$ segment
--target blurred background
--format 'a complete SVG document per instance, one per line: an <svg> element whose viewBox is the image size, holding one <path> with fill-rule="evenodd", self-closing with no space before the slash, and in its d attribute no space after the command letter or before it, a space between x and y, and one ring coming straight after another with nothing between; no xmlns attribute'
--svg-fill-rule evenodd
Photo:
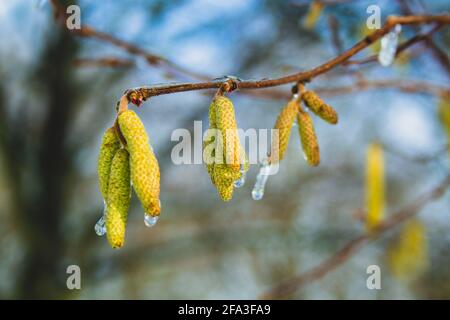
<svg viewBox="0 0 450 320"><path fill-rule="evenodd" d="M432 90L400 90L396 88L358 88L355 82L392 80L397 84L413 81L449 88L450 29L445 27L402 53L390 67L382 67L377 61L340 67L315 79L310 85L339 112L339 124L333 127L315 117L322 160L320 166L311 169L303 159L296 127L278 174L269 178L264 198L255 202L250 195L259 166L251 166L244 188L238 189L230 203L221 202L203 165L174 165L170 157L175 142L169 139L174 128L193 129L193 120L204 120L203 129L207 128L207 110L214 91L188 92L155 97L136 110L145 124L161 167L161 218L154 228L145 227L140 203L133 195L124 249L111 250L105 238L95 235L94 226L104 209L97 183L96 164L102 134L115 120L115 103L127 88L171 81L194 81L198 79L101 39L68 32L60 25L51 1L31 0L4 0L0 1L0 273L0 298L106 299L256 299L276 285L318 265L364 231L366 154L368 145L376 140L385 147L386 187L386 217L442 182L448 173L447 135L437 113L443 96ZM450 10L449 1L324 1L324 6L312 6L310 1L109 0L101 1L59 1L61 5L79 4L82 24L139 47L191 71L212 78L233 74L244 79L275 77L316 67L366 36L367 6L376 3L381 9L382 22L389 14L441 14ZM416 221L421 227L420 254L410 259L409 277L396 277L388 256L403 232L401 226L390 230L323 277L298 288L283 298L296 299L387 299L450 298L450 192L421 208ZM271 128L286 100L235 93L231 94L240 128ZM75 264L81 267L81 290L66 289L66 267ZM379 264L382 274L382 290L368 290L366 267ZM405 26L400 35L401 42L430 27ZM363 59L377 53L377 43L352 59ZM290 85L277 88L289 94ZM343 87L350 90L326 90Z"/></svg>

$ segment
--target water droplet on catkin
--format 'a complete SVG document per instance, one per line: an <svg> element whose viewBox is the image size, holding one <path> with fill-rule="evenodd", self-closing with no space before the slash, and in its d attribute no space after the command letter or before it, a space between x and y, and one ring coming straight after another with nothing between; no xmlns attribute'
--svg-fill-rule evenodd
<svg viewBox="0 0 450 320"><path fill-rule="evenodd" d="M159 218L159 216L155 216L146 215L145 214L144 221L146 227L152 227L158 222Z"/></svg>
<svg viewBox="0 0 450 320"><path fill-rule="evenodd" d="M99 236L103 236L106 234L105 219L105 215L102 215L95 225L94 229L96 234Z"/></svg>

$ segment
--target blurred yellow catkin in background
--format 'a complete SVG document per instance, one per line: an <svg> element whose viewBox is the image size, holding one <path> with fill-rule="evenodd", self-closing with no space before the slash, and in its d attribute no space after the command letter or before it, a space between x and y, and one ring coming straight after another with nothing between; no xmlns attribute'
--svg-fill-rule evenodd
<svg viewBox="0 0 450 320"><path fill-rule="evenodd" d="M443 127L447 135L447 146L449 153L449 157L450 155L450 98L445 98L447 99L442 99L439 105L439 117Z"/></svg>
<svg viewBox="0 0 450 320"><path fill-rule="evenodd" d="M400 235L398 241L388 249L388 265L393 276L401 280L411 280L421 275L426 269L428 265L428 247L426 235L426 227L415 218L404 225Z"/></svg>
<svg viewBox="0 0 450 320"><path fill-rule="evenodd" d="M366 193L366 208L367 212L366 221L366 228L367 232L372 232L380 223L383 220L385 207L385 187L384 158L382 146L378 143L374 143L369 145L367 152Z"/></svg>
<svg viewBox="0 0 450 320"><path fill-rule="evenodd" d="M309 30L313 29L316 25L318 20L320 17L324 7L323 2L315 0L317 1L314 1L310 4L309 9L303 22L303 24L304 28Z"/></svg>

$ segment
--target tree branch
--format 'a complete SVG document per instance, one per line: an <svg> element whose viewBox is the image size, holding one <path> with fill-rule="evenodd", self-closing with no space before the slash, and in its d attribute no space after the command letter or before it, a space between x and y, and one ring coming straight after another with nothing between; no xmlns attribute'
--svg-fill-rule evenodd
<svg viewBox="0 0 450 320"><path fill-rule="evenodd" d="M233 77L225 77L216 79L211 81L191 83L181 83L163 84L146 87L141 87L132 89L128 89L125 93L130 100L139 99L140 101L145 100L153 96L189 91L209 89L217 89L227 85L233 90L244 89L256 89L272 87L299 82L306 82L330 70L343 63L353 56L385 35L397 24L408 25L436 23L444 25L450 23L450 15L425 15L421 16L389 16L383 27L375 31L356 44L351 48L334 58L310 70L274 79L248 80L243 80Z"/></svg>
<svg viewBox="0 0 450 320"><path fill-rule="evenodd" d="M273 299L282 298L292 294L302 286L320 279L350 259L364 246L377 239L387 231L394 228L409 218L415 215L428 203L441 197L450 186L450 174L443 182L426 194L420 197L395 213L389 218L382 223L374 233L361 235L357 237L349 242L332 256L317 266L308 271L293 278L287 280L273 287L261 296L262 299Z"/></svg>

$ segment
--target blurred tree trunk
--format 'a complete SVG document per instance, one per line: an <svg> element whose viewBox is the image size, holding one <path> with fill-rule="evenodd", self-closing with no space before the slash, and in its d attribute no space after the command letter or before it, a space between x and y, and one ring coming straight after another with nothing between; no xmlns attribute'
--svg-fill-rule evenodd
<svg viewBox="0 0 450 320"><path fill-rule="evenodd" d="M45 117L42 122L38 137L28 137L35 142L30 144L27 154L27 177L21 180L24 184L19 188L21 195L18 199L17 209L20 230L23 237L26 250L18 285L17 298L32 299L46 299L59 298L68 290L65 285L66 277L65 267L60 263L64 252L65 243L61 228L61 223L65 210L70 189L66 182L73 170L67 139L71 118L76 106L76 86L71 65L77 51L77 46L73 38L70 34L55 27L56 33L54 37L49 37L33 79L38 85L38 94L46 103L47 108L43 113ZM11 146L18 148L24 146Z"/></svg>

